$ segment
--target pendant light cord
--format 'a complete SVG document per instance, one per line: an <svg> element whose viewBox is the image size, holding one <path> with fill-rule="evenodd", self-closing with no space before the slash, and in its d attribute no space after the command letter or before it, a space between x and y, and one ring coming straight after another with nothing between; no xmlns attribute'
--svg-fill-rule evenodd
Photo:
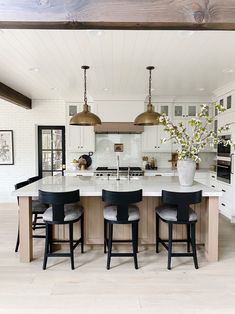
<svg viewBox="0 0 235 314"><path fill-rule="evenodd" d="M151 75L151 69L149 69L149 104L151 104L151 78L152 80Z"/></svg>
<svg viewBox="0 0 235 314"><path fill-rule="evenodd" d="M84 70L84 101L86 105L87 103L87 93L86 88L87 90L86 81L86 67Z"/></svg>

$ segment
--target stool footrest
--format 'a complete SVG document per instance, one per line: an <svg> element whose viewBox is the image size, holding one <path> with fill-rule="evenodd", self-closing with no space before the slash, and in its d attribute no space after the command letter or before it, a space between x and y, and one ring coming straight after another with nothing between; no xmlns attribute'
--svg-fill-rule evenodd
<svg viewBox="0 0 235 314"><path fill-rule="evenodd" d="M109 256L114 257L132 257L135 255L132 253L111 253L111 255Z"/></svg>

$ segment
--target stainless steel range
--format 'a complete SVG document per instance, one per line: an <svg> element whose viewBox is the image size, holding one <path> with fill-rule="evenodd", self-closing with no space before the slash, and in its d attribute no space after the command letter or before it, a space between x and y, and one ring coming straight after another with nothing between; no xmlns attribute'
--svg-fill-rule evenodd
<svg viewBox="0 0 235 314"><path fill-rule="evenodd" d="M119 167L119 175L122 176L142 176L144 175L144 171L139 167ZM117 172L117 168L101 167L97 167L94 173L96 174L94 175L98 177L107 176L116 176L118 171Z"/></svg>

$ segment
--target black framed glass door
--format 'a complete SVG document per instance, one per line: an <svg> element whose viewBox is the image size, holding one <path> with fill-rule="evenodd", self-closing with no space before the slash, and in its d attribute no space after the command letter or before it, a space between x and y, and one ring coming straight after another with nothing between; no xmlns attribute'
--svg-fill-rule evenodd
<svg viewBox="0 0 235 314"><path fill-rule="evenodd" d="M42 177L58 175L63 175L63 171L65 167L65 126L38 126L38 162L39 176Z"/></svg>

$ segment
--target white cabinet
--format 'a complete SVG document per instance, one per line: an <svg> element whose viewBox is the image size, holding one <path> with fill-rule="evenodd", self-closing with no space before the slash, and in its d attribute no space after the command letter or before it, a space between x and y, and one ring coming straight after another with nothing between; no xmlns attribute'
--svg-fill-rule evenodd
<svg viewBox="0 0 235 314"><path fill-rule="evenodd" d="M95 150L95 138L94 127L92 126L74 126L69 125L68 127L67 134L68 132L67 141L67 147L68 151L75 152L94 152Z"/></svg>
<svg viewBox="0 0 235 314"><path fill-rule="evenodd" d="M82 109L82 105L72 104L73 105L68 105L67 116L66 145L68 151L73 152L94 152L95 150L95 136L94 127L92 126L82 126L70 125L69 122L71 118L72 114L75 114L74 110L78 112ZM71 107L74 107L72 111Z"/></svg>
<svg viewBox="0 0 235 314"><path fill-rule="evenodd" d="M226 110L226 112L230 112L229 113L235 110L235 91L233 91L228 93L227 93L217 99L217 103L220 103ZM223 113L218 114L218 112L215 108L215 115L219 115L217 116L223 115Z"/></svg>
<svg viewBox="0 0 235 314"><path fill-rule="evenodd" d="M142 152L171 152L172 145L170 141L161 144L161 139L163 138L167 138L170 136L164 131L164 127L161 125L157 125L159 126L148 126L144 127L144 131L142 134Z"/></svg>
<svg viewBox="0 0 235 314"><path fill-rule="evenodd" d="M191 118L196 117L200 108L200 105L196 104L174 104L173 107L173 120L178 119L182 120L182 118Z"/></svg>
<svg viewBox="0 0 235 314"><path fill-rule="evenodd" d="M169 134L164 131L164 126L160 125L156 125L158 126L148 126L144 127L144 131L142 134L142 152L171 152L172 148L172 142L170 141L164 142L166 143L161 143L161 139L165 138L169 138ZM171 105L167 103L159 104L153 103L154 109L157 112L161 114L165 113L166 115L171 117Z"/></svg>
<svg viewBox="0 0 235 314"><path fill-rule="evenodd" d="M222 192L222 196L220 197L219 198L219 210L221 214L222 214L231 220L231 222L235 222L235 217L233 219L233 216L235 216L234 206L233 207L234 202L233 191L232 185L219 181L216 178L216 173L213 173L213 171L210 175L210 187L211 187Z"/></svg>

